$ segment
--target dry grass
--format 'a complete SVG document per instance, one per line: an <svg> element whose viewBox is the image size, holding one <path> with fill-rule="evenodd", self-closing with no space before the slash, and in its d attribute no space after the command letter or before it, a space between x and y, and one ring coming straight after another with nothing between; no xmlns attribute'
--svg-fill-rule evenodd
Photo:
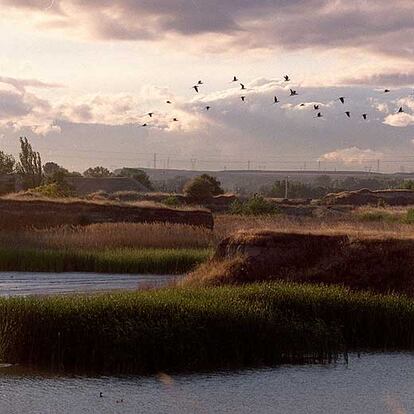
<svg viewBox="0 0 414 414"><path fill-rule="evenodd" d="M203 228L177 224L169 224L157 223L153 224L119 223L106 223L102 224L94 224L87 226L67 226L56 228L14 232L0 232L0 246L7 247L16 247L51 249L87 249L140 248L204 248L213 247L217 242L215 234L210 230Z"/></svg>
<svg viewBox="0 0 414 414"><path fill-rule="evenodd" d="M219 215L215 217L215 233L217 239L222 239L237 231L244 230L265 230L296 233L304 233L334 235L341 235L345 234L351 237L383 239L392 238L399 238L410 239L414 238L414 225L397 222L361 222L356 217L348 216L337 218L321 219L313 217L290 217L281 215L272 217L249 217L226 215Z"/></svg>

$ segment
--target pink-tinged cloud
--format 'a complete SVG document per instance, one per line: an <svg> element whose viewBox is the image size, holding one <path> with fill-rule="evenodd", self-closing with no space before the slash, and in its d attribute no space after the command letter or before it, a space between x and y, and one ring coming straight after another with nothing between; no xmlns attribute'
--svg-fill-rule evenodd
<svg viewBox="0 0 414 414"><path fill-rule="evenodd" d="M55 0L52 5L50 0L0 0L3 12L8 9L24 10L25 17L30 13L36 14L38 25L49 28L60 24L63 28L86 29L90 38L128 40L160 40L177 35L190 38L202 45L197 36L209 34L218 34L213 38L209 37L209 42L219 42L220 36L227 36L234 48L268 48L281 47L292 50L311 48L343 48L353 47L377 53L406 58L412 58L414 54L412 39L414 34L414 3L410 0L349 1L345 0L258 0L254 1L242 0L163 0L153 1L117 0L116 2L108 0ZM43 23L39 16L44 16Z"/></svg>
<svg viewBox="0 0 414 414"><path fill-rule="evenodd" d="M383 159L384 155L382 152L375 151L370 149L362 149L355 146L348 148L340 149L330 152L324 154L318 159L321 161L325 161L337 163L347 165L357 164L361 165L365 163Z"/></svg>

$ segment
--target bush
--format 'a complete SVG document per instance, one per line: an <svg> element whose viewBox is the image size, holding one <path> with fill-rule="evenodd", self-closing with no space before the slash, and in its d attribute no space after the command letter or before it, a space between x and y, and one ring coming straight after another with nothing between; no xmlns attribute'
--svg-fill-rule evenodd
<svg viewBox="0 0 414 414"><path fill-rule="evenodd" d="M223 194L224 192L219 181L215 178L207 174L203 174L194 178L187 183L184 188L184 192L186 196L193 200L198 201L206 201L210 199L216 195Z"/></svg>
<svg viewBox="0 0 414 414"><path fill-rule="evenodd" d="M28 190L35 195L39 195L50 198L59 198L70 197L74 195L74 192L71 186L63 182L59 183L55 182L48 184L44 185Z"/></svg>
<svg viewBox="0 0 414 414"><path fill-rule="evenodd" d="M406 214L405 221L410 224L413 224L414 222L414 208L409 208L411 209L408 209Z"/></svg>
<svg viewBox="0 0 414 414"><path fill-rule="evenodd" d="M230 209L230 214L249 215L270 215L279 214L280 212L279 208L274 204L261 196L257 196L257 195L243 202L236 200L231 204Z"/></svg>
<svg viewBox="0 0 414 414"><path fill-rule="evenodd" d="M162 203L168 206L175 207L180 206L181 204L177 197L173 195L171 195L162 200Z"/></svg>

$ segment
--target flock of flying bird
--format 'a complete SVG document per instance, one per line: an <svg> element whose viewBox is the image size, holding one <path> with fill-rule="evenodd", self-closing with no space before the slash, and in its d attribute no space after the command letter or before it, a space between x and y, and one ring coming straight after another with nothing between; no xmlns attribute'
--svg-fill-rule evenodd
<svg viewBox="0 0 414 414"><path fill-rule="evenodd" d="M316 113L315 118L323 118L323 114L320 110L320 104L313 104L313 108ZM199 93L201 88L205 84L201 79L190 89L194 89L196 93ZM233 76L231 83L239 83L242 92L247 90L245 85L236 77L238 76ZM290 88L290 97L297 96L299 95L297 90ZM291 81L290 75L284 75L282 83L287 83ZM345 96L341 96L335 99L339 101L343 104L345 104ZM277 104L281 102L276 95L273 99L273 104ZM153 112L149 112L144 116L151 118L156 114ZM242 94L240 97L241 100L244 104L246 101L246 95ZM364 120L368 119L368 113L362 113L361 116ZM343 113L349 118L351 118L351 112L347 110ZM399 107L397 113L404 113L403 107ZM150 126L149 122L145 122L140 126L145 127ZM392 91L389 89L384 89L382 93L389 93ZM212 108L208 104L204 109L208 111ZM172 118L172 122L179 122L177 117ZM167 99L166 104L171 105L173 102ZM299 106L303 107L307 105L305 103L301 103Z"/></svg>

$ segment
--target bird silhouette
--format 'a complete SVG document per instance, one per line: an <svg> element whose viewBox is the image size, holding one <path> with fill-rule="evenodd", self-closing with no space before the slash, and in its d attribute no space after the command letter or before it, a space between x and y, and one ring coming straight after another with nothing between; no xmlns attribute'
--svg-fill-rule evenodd
<svg viewBox="0 0 414 414"><path fill-rule="evenodd" d="M389 93L390 91L390 89L384 89L383 93Z"/></svg>
<svg viewBox="0 0 414 414"><path fill-rule="evenodd" d="M209 111L211 107L210 106L206 106L205 108L208 112Z"/></svg>
<svg viewBox="0 0 414 414"><path fill-rule="evenodd" d="M323 116L321 112L318 112L316 116L318 118L322 118Z"/></svg>
<svg viewBox="0 0 414 414"><path fill-rule="evenodd" d="M239 80L236 75L235 77L234 75L232 82L238 82Z"/></svg>
<svg viewBox="0 0 414 414"><path fill-rule="evenodd" d="M284 81L289 82L290 81L290 77L288 75L284 75Z"/></svg>
<svg viewBox="0 0 414 414"><path fill-rule="evenodd" d="M367 114L365 113L363 114L362 115L363 119L366 120L367 120Z"/></svg>
<svg viewBox="0 0 414 414"><path fill-rule="evenodd" d="M245 85L241 83L240 82L241 89L244 90L246 89Z"/></svg>
<svg viewBox="0 0 414 414"><path fill-rule="evenodd" d="M199 92L199 86L195 85L192 87L198 94Z"/></svg>
<svg viewBox="0 0 414 414"><path fill-rule="evenodd" d="M155 113L151 112L147 114L149 115L148 116L152 118L152 117L154 114Z"/></svg>
<svg viewBox="0 0 414 414"><path fill-rule="evenodd" d="M241 96L241 100L244 102L245 102L246 96Z"/></svg>
<svg viewBox="0 0 414 414"><path fill-rule="evenodd" d="M147 127L148 125L149 124L145 123L140 126L144 127Z"/></svg>
<svg viewBox="0 0 414 414"><path fill-rule="evenodd" d="M173 122L178 122L178 119L177 118L173 118Z"/></svg>
<svg viewBox="0 0 414 414"><path fill-rule="evenodd" d="M350 111L346 111L345 113L348 118L352 117L351 116L351 115Z"/></svg>
<svg viewBox="0 0 414 414"><path fill-rule="evenodd" d="M296 90L290 89L290 96L297 96L298 94Z"/></svg>
<svg viewBox="0 0 414 414"><path fill-rule="evenodd" d="M199 80L197 84L198 85L203 85L203 84L202 80Z"/></svg>
<svg viewBox="0 0 414 414"><path fill-rule="evenodd" d="M313 106L314 110L319 110L319 105L315 104Z"/></svg>
<svg viewBox="0 0 414 414"><path fill-rule="evenodd" d="M404 113L404 111L403 107L400 107L398 111L398 113Z"/></svg>
<svg viewBox="0 0 414 414"><path fill-rule="evenodd" d="M277 97L276 95L274 98L274 104L279 103L280 102Z"/></svg>
<svg viewBox="0 0 414 414"><path fill-rule="evenodd" d="M173 103L169 100L167 100L166 102L167 104L171 104Z"/></svg>
<svg viewBox="0 0 414 414"><path fill-rule="evenodd" d="M103 393L101 391L99 397L102 398L103 397Z"/></svg>
<svg viewBox="0 0 414 414"><path fill-rule="evenodd" d="M306 105L303 103L302 103L298 106L303 107Z"/></svg>
<svg viewBox="0 0 414 414"><path fill-rule="evenodd" d="M341 103L344 104L345 101L345 97L340 97L338 98Z"/></svg>

